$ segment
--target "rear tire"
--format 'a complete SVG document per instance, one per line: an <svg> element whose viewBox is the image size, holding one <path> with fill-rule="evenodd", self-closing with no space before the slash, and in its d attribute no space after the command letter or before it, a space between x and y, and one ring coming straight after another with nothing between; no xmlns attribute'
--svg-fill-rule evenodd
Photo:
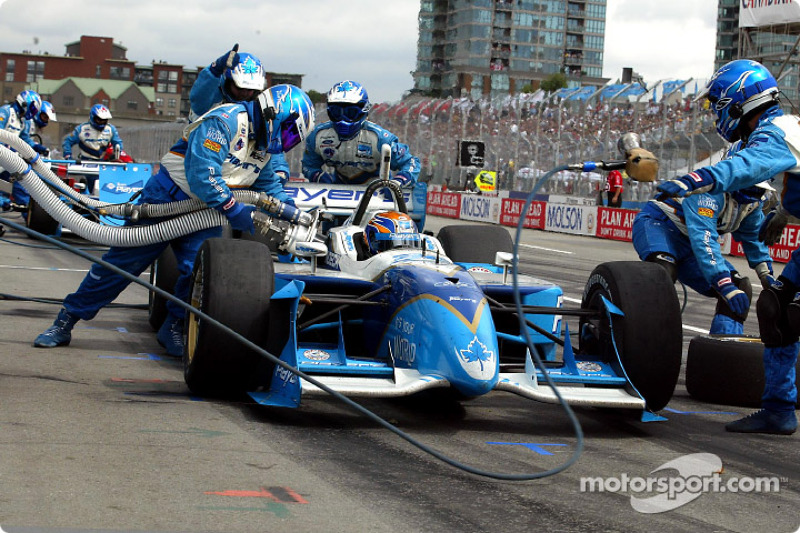
<svg viewBox="0 0 800 533"><path fill-rule="evenodd" d="M491 225L451 225L440 228L437 236L448 258L455 262L494 264L496 252L513 252L513 241L509 232L504 227Z"/></svg>
<svg viewBox="0 0 800 533"><path fill-rule="evenodd" d="M610 323L604 312L601 319L581 320L580 351L593 355L599 354L603 361L609 362L620 375L624 375L615 355L614 342L618 348L625 373L646 402L648 409L656 411L665 407L671 398L678 380L682 355L682 327L680 306L673 283L663 267L652 263L633 261L602 263L593 270L585 287L581 308L603 310L601 295L625 312L623 317L612 315L614 337L612 342Z"/></svg>
<svg viewBox="0 0 800 533"><path fill-rule="evenodd" d="M192 275L191 305L259 346L266 346L269 328L269 305L274 286L273 264L269 249L262 243L235 239L213 238L205 241L198 252ZM191 313L187 321L187 344L184 356L184 378L192 393L205 396L238 397L270 379L274 364L207 320L199 318Z"/></svg>
<svg viewBox="0 0 800 533"><path fill-rule="evenodd" d="M59 222L46 212L43 207L31 198L28 205L28 210L26 220L26 226L32 230L48 236L57 234L59 226Z"/></svg>

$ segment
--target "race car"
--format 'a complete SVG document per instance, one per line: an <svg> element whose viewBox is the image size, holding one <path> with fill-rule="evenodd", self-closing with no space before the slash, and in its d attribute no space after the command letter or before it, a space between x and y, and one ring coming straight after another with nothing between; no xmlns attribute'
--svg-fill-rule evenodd
<svg viewBox="0 0 800 533"><path fill-rule="evenodd" d="M330 389L351 397L400 397L438 388L457 399L472 398L500 390L552 404L564 400L574 405L641 410L644 420L668 403L676 386L681 362L682 333L679 302L669 275L658 265L638 261L604 263L595 268L586 284L580 308L565 308L559 285L522 274L513 277L513 245L509 231L499 226L455 225L412 237L394 227L389 232L393 246L371 250L367 235L376 218L411 219L403 192L385 178L374 181L359 192L357 205L342 223L326 229L326 202L311 211L311 224L284 228L279 249L298 256L300 262L278 262L264 242L225 238L205 241L193 267L191 305L235 331L238 339L196 313L189 314L186 329L187 342L183 360L185 381L193 394L228 398L247 394L260 405L298 407L304 395L327 394ZM280 365L253 348L260 347L281 360ZM309 196L322 184L305 184ZM391 210L385 205L386 190L392 194Z"/></svg>

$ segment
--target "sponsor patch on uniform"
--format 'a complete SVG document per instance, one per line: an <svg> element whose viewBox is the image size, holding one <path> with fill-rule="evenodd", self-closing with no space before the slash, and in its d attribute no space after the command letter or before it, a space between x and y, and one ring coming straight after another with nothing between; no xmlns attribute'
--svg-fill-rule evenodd
<svg viewBox="0 0 800 533"><path fill-rule="evenodd" d="M698 215L705 217L712 218L714 217L714 212L712 209L702 207L698 208Z"/></svg>
<svg viewBox="0 0 800 533"><path fill-rule="evenodd" d="M205 139L203 143L203 146L215 152L220 152L221 148L220 144L209 139Z"/></svg>

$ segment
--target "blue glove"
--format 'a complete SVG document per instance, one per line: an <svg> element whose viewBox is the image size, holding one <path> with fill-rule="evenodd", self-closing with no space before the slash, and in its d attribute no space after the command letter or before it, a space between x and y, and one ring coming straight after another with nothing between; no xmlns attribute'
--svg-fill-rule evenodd
<svg viewBox="0 0 800 533"><path fill-rule="evenodd" d="M763 242L768 246L774 245L781 239L784 229L789 221L789 214L780 204L768 213L761 225L758 235L758 239Z"/></svg>
<svg viewBox="0 0 800 533"><path fill-rule="evenodd" d="M49 153L49 149L45 146L37 143L32 146L33 150L42 155L46 157Z"/></svg>
<svg viewBox="0 0 800 533"><path fill-rule="evenodd" d="M296 204L295 199L290 197L282 202L291 206L296 207Z"/></svg>
<svg viewBox="0 0 800 533"><path fill-rule="evenodd" d="M335 176L326 172L320 172L313 176L310 181L314 182L331 184L336 182Z"/></svg>
<svg viewBox="0 0 800 533"><path fill-rule="evenodd" d="M225 215L233 229L252 234L254 234L255 230L252 214L255 210L255 206L237 202L231 197L226 203L216 209Z"/></svg>
<svg viewBox="0 0 800 533"><path fill-rule="evenodd" d="M408 176L401 173L392 175L391 181L395 181L399 184L401 188L409 186L413 180Z"/></svg>
<svg viewBox="0 0 800 533"><path fill-rule="evenodd" d="M672 179L664 182L658 185L657 189L661 194L657 195L656 199L662 199L666 197L682 197L705 192L711 190L715 183L714 179L709 172L702 169L695 171L681 177Z"/></svg>
<svg viewBox="0 0 800 533"><path fill-rule="evenodd" d="M210 72L218 77L224 74L225 70L233 67L239 63L238 43L233 46L233 48L221 56L209 65Z"/></svg>
<svg viewBox="0 0 800 533"><path fill-rule="evenodd" d="M743 316L748 312L750 304L749 297L733 283L730 273L723 273L716 276L712 282L715 289L725 300L729 307L735 314Z"/></svg>
<svg viewBox="0 0 800 533"><path fill-rule="evenodd" d="M774 287L777 282L773 272L772 262L765 262L758 263L754 268L754 269L758 276L764 290Z"/></svg>

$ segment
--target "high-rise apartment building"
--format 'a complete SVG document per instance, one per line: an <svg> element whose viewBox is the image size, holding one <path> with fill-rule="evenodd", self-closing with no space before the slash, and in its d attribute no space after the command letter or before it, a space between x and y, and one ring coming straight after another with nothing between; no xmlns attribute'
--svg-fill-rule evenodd
<svg viewBox="0 0 800 533"><path fill-rule="evenodd" d="M436 97L452 97L470 96L476 99L486 95L515 94L527 89L537 89L542 80L558 73L564 73L570 86L585 85L603 86L608 80L602 77L606 8L606 0L422 0L419 15L419 35L416 70L413 74L416 91Z"/></svg>
<svg viewBox="0 0 800 533"><path fill-rule="evenodd" d="M777 78L779 86L785 97L798 105L800 78L800 57L797 49L800 31L800 23L792 21L755 27L740 28L740 0L718 0L715 70L730 61L741 58L759 61Z"/></svg>

